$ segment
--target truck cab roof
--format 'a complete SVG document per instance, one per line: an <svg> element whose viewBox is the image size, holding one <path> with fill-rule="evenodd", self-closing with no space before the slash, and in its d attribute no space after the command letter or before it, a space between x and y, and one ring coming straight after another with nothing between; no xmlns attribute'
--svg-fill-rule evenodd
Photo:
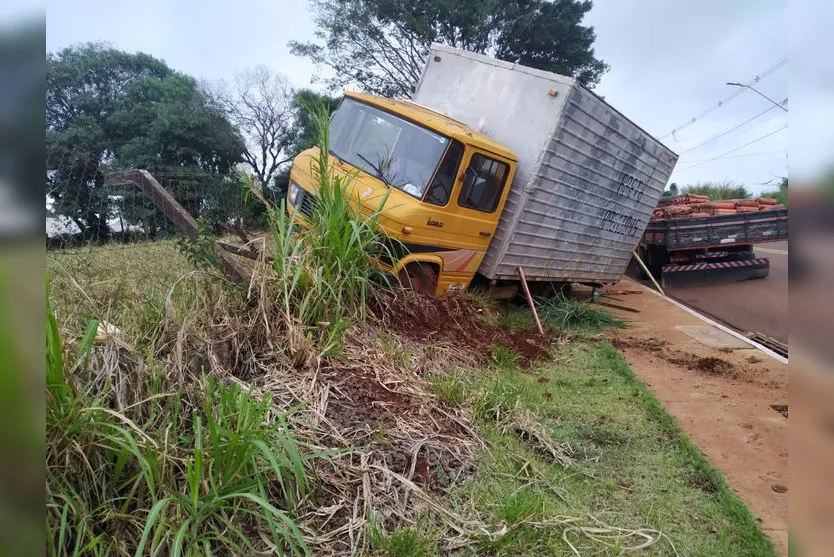
<svg viewBox="0 0 834 557"><path fill-rule="evenodd" d="M358 100L397 114L440 133L466 144L470 144L509 160L518 161L518 156L504 145L460 122L429 108L410 101L394 100L364 93L346 92L344 96Z"/></svg>

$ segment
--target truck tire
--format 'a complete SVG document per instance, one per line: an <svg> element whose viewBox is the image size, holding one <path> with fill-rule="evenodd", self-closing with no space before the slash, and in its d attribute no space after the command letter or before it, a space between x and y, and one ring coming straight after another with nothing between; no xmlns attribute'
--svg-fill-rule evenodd
<svg viewBox="0 0 834 557"><path fill-rule="evenodd" d="M567 282L548 281L540 283L540 286L534 290L533 285L536 283L530 283L531 291L531 295L548 299L566 295L570 290L571 284Z"/></svg>
<svg viewBox="0 0 834 557"><path fill-rule="evenodd" d="M661 246L651 246L648 251L648 261L644 261L652 274L658 280L661 278L663 266L669 263L669 255L665 248Z"/></svg>
<svg viewBox="0 0 834 557"><path fill-rule="evenodd" d="M412 290L417 293L426 293L430 295L434 295L437 287L438 273L435 265L428 263L411 262L407 264L404 268L400 270L398 277L401 285Z"/></svg>

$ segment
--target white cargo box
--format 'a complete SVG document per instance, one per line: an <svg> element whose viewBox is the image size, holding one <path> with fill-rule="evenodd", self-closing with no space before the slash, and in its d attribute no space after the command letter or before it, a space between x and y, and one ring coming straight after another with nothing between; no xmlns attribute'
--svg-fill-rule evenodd
<svg viewBox="0 0 834 557"><path fill-rule="evenodd" d="M677 155L601 99L571 78L436 44L432 47L413 100L462 122L505 144L519 156L519 166L496 232L478 272L491 279L517 279L517 267L523 266L527 276L543 280L604 283L619 281L677 161Z"/></svg>

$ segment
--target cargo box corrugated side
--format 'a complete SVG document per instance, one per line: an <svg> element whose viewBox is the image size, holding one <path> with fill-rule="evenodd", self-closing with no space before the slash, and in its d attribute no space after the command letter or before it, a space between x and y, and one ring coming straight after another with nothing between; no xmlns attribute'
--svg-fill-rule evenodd
<svg viewBox="0 0 834 557"><path fill-rule="evenodd" d="M517 279L517 267L522 266L529 277L561 281L612 283L620 279L677 161L677 155L572 78L538 70L435 44L431 50L413 100L465 123L507 145L520 159L516 176L492 242L478 271L489 279Z"/></svg>

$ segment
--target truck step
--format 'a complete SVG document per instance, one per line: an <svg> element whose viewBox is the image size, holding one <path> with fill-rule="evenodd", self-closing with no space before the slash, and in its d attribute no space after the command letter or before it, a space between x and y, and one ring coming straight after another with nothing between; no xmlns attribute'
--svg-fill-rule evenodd
<svg viewBox="0 0 834 557"><path fill-rule="evenodd" d="M661 283L663 287L698 285L740 281L764 278L769 274L769 258L758 258L754 259L681 265L663 265L661 276Z"/></svg>

